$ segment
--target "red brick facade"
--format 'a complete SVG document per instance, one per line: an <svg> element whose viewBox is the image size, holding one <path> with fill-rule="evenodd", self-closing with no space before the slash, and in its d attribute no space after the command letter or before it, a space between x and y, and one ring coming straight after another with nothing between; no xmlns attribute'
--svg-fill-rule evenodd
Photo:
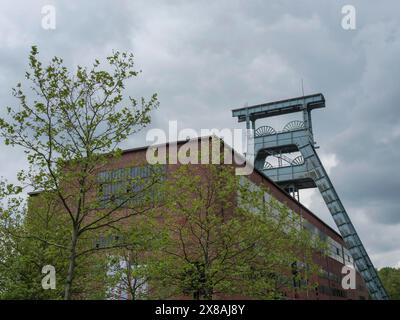
<svg viewBox="0 0 400 320"><path fill-rule="evenodd" d="M303 220L308 222L317 229L336 243L338 254L336 258L315 253L315 261L321 268L325 275L316 279L319 285L315 290L310 290L297 294L292 290L287 293L287 299L359 299L368 299L368 293L363 281L358 272L356 272L356 289L344 290L341 285L343 263L346 258L344 241L340 235L299 202L292 197L267 177L255 169L248 177L253 183L267 187L270 191L270 195L280 202L285 204L289 208L301 216ZM124 150L120 158L111 160L106 170L110 170L146 164L146 155L147 147ZM175 164L167 164L167 174L172 171L179 165ZM186 143L189 141L178 142L178 149ZM188 143L196 143L200 144L199 140L192 140ZM169 146L165 145L166 150L168 151ZM208 137L203 139L209 139Z"/></svg>

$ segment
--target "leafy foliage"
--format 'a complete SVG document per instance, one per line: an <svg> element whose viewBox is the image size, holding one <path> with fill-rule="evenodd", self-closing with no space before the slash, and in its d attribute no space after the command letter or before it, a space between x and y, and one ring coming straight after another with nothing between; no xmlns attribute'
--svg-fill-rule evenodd
<svg viewBox="0 0 400 320"><path fill-rule="evenodd" d="M183 165L178 168L166 182L166 202L162 226L168 235L168 240L162 249L161 260L158 266L158 277L153 278L154 286L158 288L160 297L191 296L195 299L211 299L223 296L238 296L262 299L281 298L285 290L291 290L292 282L301 279L309 279L308 287L312 286L311 275L316 273L316 266L312 260L312 253L319 245L299 224L299 217L291 214L285 206L273 200L265 201L266 189L254 187L249 181L241 181L234 173L232 167L215 165L187 166ZM292 264L301 261L305 267L294 274L292 270Z"/></svg>
<svg viewBox="0 0 400 320"><path fill-rule="evenodd" d="M383 268L382 268L378 271L380 279L382 280L384 286L387 291L390 298L390 299L395 300L400 300L400 269L398 268L385 267Z"/></svg>
<svg viewBox="0 0 400 320"><path fill-rule="evenodd" d="M57 248L65 247L68 252L69 260L66 274L64 298L69 300L72 296L72 285L76 272L77 260L97 249L87 247L87 241L91 242L99 230L107 230L123 218L113 214L123 206L124 202L114 203L105 210L99 210L99 203L96 198L97 188L96 174L109 162L110 158L117 158L120 154L119 144L131 135L149 124L151 110L158 106L156 93L147 101L142 97L139 103L133 98L124 99L123 94L127 81L139 74L134 69L134 55L117 51L107 58L107 67L102 69L97 59L90 68L78 66L72 75L65 66L61 58L54 57L46 67L39 61L37 48L33 46L29 58L29 71L25 76L30 85L31 95L26 94L21 83L17 84L12 93L19 103L19 108L7 108L9 118L0 118L0 135L8 145L21 147L24 151L30 166L29 170L18 172L18 178L21 186L29 187L56 198L57 211L69 218L65 221L68 237L68 243L52 243L45 238L38 240ZM141 213L134 208L124 218ZM21 192L23 188L11 186L14 191Z"/></svg>

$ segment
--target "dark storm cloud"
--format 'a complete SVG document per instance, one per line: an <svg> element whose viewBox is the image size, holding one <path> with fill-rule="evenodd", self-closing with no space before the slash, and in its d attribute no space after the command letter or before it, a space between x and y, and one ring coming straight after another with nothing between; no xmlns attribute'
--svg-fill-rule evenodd
<svg viewBox="0 0 400 320"><path fill-rule="evenodd" d="M400 261L398 245L400 241L400 210L397 192L400 188L398 165L400 158L399 141L400 137L399 84L400 28L398 14L400 5L395 1L376 2L356 1L178 1L84 1L4 1L0 15L0 82L1 114L5 105L13 105L10 88L23 77L30 45L37 44L44 60L54 55L62 56L67 65L90 64L94 58L104 58L113 49L134 51L138 68L144 70L138 79L129 85L128 92L134 96L148 96L155 91L159 93L160 109L154 114L152 127L167 128L169 120L178 120L180 128L224 128L243 127L231 117L230 108L300 95L302 78L306 93L322 92L327 100L327 108L313 112L315 138L321 147L319 151L331 168L330 175L372 258L378 266L395 265ZM0 146L1 175L12 178L17 168L25 165L20 153ZM46 4L55 4L57 12L57 28L53 31L43 30L40 25L41 7ZM355 5L357 12L357 30L348 31L341 29L341 7L346 4ZM329 224L333 222L319 195L314 191L307 199L309 206ZM124 144L128 147L146 144L143 133ZM285 120L270 121L278 130L284 125Z"/></svg>

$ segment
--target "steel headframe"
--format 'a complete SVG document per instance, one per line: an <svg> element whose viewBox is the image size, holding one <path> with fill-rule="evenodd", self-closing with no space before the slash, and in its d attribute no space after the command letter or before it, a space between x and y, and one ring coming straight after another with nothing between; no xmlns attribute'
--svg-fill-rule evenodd
<svg viewBox="0 0 400 320"><path fill-rule="evenodd" d="M239 122L246 122L246 127L256 132L248 143L248 151L253 153L255 167L293 195L297 193L299 189L310 188L318 188L341 234L348 249L351 253L357 268L365 282L372 299L385 300L389 298L369 257L324 167L315 149L312 126L311 115L311 110L325 107L325 97L319 93L300 97L256 105L232 110L233 117L237 117ZM273 116L278 116L301 111L303 115L303 122L299 121L292 122L285 126L283 131L278 132L269 127L261 127L256 130L255 126L256 120ZM272 153L288 153L297 151L301 153L302 161L295 161L284 167L272 167L268 162L266 166L266 157Z"/></svg>

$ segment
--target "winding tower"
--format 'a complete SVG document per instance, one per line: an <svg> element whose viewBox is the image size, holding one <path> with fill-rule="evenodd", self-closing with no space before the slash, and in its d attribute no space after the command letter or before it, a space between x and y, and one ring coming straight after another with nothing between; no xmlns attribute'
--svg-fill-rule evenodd
<svg viewBox="0 0 400 320"><path fill-rule="evenodd" d="M237 117L239 122L246 122L246 128L251 130L251 137L248 141L247 158L254 162L256 168L279 185L299 201L299 190L309 188L318 188L345 242L348 249L351 253L357 268L364 280L372 299L387 300L388 296L368 255L319 157L316 151L316 144L314 140L311 116L311 110L325 107L325 97L320 93L290 99L266 103L232 110L233 117ZM302 112L303 121L292 121L285 125L282 131L277 131L269 126L263 126L256 128L256 120L270 117L283 115L298 112ZM273 158L277 164L273 165L268 161ZM287 155L297 153L296 157L292 158Z"/></svg>

